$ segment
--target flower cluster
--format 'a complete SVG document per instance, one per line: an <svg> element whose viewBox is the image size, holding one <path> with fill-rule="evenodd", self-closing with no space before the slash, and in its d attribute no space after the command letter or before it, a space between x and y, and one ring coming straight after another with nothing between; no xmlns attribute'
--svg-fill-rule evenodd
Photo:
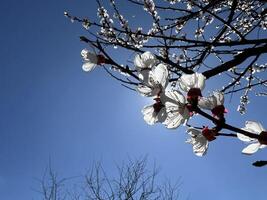
<svg viewBox="0 0 267 200"><path fill-rule="evenodd" d="M141 95L145 97L150 97L154 100L153 104L146 106L142 109L143 118L147 124L152 125L159 123L163 124L167 129L175 129L184 124L188 125L189 127L187 131L189 138L185 142L192 144L193 152L198 156L202 156L206 154L210 142L216 139L216 137L220 135L219 131L222 129L225 122L224 116L227 111L224 106L224 96L222 92L214 91L211 95L206 97L202 95L202 91L204 90L206 78L203 74L197 72L190 74L182 74L177 82L176 87L169 87L169 67L167 64L160 62L157 58L157 56L148 51L141 54L136 55L133 62L135 67L135 71L140 82L136 87L136 91ZM267 132L260 123L248 121L243 129L240 129L240 133L235 134L239 139L250 144L241 151L245 154L252 154L261 149L267 146ZM81 54L84 61L82 69L87 72L93 70L97 65L108 64L112 63L102 55L91 52L86 49L82 49ZM202 109L211 112L212 116L212 120L215 125L212 129L205 126L198 128L192 127L187 124L188 120L196 114L203 112ZM242 96L242 102L247 102L246 98Z"/></svg>
<svg viewBox="0 0 267 200"><path fill-rule="evenodd" d="M150 125L157 123L162 123L167 129L175 129L184 124L194 115L196 106L203 109L210 110L216 120L224 119L224 113L226 113L226 109L224 107L224 98L223 94L219 92L214 92L210 97L202 97L202 91L205 86L205 82L206 78L202 73L182 74L178 82L178 88L172 89L170 90L168 86L169 80L169 74L168 65L162 63L157 59L155 55L150 52L143 52L145 53L136 55L134 59L134 64L141 82L136 89L142 96L148 97L152 97L154 101L152 105L145 106L142 111L145 121ZM206 153L208 146L208 142L214 140L217 133L217 129L209 129L206 127L199 131L198 129L190 128L188 130L188 134L192 137L186 141L193 145L193 149L196 155L201 156Z"/></svg>

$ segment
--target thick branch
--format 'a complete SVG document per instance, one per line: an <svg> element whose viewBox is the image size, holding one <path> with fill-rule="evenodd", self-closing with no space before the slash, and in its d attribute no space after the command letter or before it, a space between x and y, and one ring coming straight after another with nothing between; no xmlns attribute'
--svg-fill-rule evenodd
<svg viewBox="0 0 267 200"><path fill-rule="evenodd" d="M264 45L264 46L256 48L249 48L245 50L244 51L244 52L237 55L234 59L220 65L210 70L203 72L203 75L208 79L218 74L226 71L232 68L233 67L238 65L245 61L248 58L252 56L259 55L263 53L267 53L267 44Z"/></svg>

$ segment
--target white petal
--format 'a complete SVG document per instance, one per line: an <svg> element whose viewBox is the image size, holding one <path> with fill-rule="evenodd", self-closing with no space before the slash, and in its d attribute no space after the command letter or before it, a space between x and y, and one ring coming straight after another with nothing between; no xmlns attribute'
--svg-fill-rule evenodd
<svg viewBox="0 0 267 200"><path fill-rule="evenodd" d="M255 139L253 138L251 138L240 133L237 133L238 140L239 138L241 141L248 142L255 141Z"/></svg>
<svg viewBox="0 0 267 200"><path fill-rule="evenodd" d="M218 104L215 106L223 105L224 103L224 94L222 92L216 91L212 93L214 94L213 95L216 100L216 104Z"/></svg>
<svg viewBox="0 0 267 200"><path fill-rule="evenodd" d="M142 112L144 116L144 120L150 125L152 125L158 122L164 122L167 116L167 114L165 108L163 107L158 113L154 112L154 110L153 105L149 105L151 106L145 106L142 110Z"/></svg>
<svg viewBox="0 0 267 200"><path fill-rule="evenodd" d="M87 62L83 64L82 67L83 71L88 72L92 71L96 66L96 64L89 62Z"/></svg>
<svg viewBox="0 0 267 200"><path fill-rule="evenodd" d="M146 69L139 71L138 76L140 79L140 81L141 79L143 83L148 84L149 83L148 79L149 81L149 76L150 70L149 69Z"/></svg>
<svg viewBox="0 0 267 200"><path fill-rule="evenodd" d="M214 98L213 97L213 96L209 97L201 97L198 102L198 106L203 109L212 110L215 106L216 108L216 102Z"/></svg>
<svg viewBox="0 0 267 200"><path fill-rule="evenodd" d="M178 127L185 122L186 119L185 118L184 119L182 115L178 114L174 115L168 115L166 119L163 123L166 127L166 128L170 129L174 129Z"/></svg>
<svg viewBox="0 0 267 200"><path fill-rule="evenodd" d="M151 85L155 85L159 84L160 85L164 88L166 88L166 87L168 83L168 70L166 65L164 64L160 64L152 68L152 70L150 72L149 77L149 81Z"/></svg>
<svg viewBox="0 0 267 200"><path fill-rule="evenodd" d="M150 68L156 63L156 59L155 55L150 52L147 51L140 55L136 55L134 59L134 64L137 68L138 69L140 70L146 68Z"/></svg>
<svg viewBox="0 0 267 200"><path fill-rule="evenodd" d="M203 74L199 73L195 73L196 75L196 80L197 78L196 84L196 88L200 88L198 89L203 90L205 86L205 82L206 78Z"/></svg>
<svg viewBox="0 0 267 200"><path fill-rule="evenodd" d="M166 107L167 117L164 123L163 124L167 127L165 128L174 129L185 123L189 118L190 116L188 109L186 107L180 108L182 107L172 106L171 106L166 103Z"/></svg>
<svg viewBox="0 0 267 200"><path fill-rule="evenodd" d="M260 143L256 142L258 143L254 143L247 146L247 147L242 150L242 153L247 154L249 155L254 153L257 152L260 147Z"/></svg>
<svg viewBox="0 0 267 200"><path fill-rule="evenodd" d="M203 134L201 133L203 132L199 130L191 127L190 126L187 130L187 133L192 136L195 136Z"/></svg>
<svg viewBox="0 0 267 200"><path fill-rule="evenodd" d="M200 73L195 73L193 74L183 74L180 78L179 86L183 91L187 92L192 88L200 88L198 89L203 90L205 86L205 76Z"/></svg>
<svg viewBox="0 0 267 200"><path fill-rule="evenodd" d="M142 112L144 116L144 120L150 125L152 125L156 123L157 121L157 117L155 112L154 111L153 105L149 105L151 106L147 106L142 109Z"/></svg>
<svg viewBox="0 0 267 200"><path fill-rule="evenodd" d="M190 132L192 136L191 138L186 141L187 142L192 144L193 146L193 152L198 156L202 156L206 154L208 147L208 142L206 138L201 134L198 133L202 133L200 131L192 128L190 131ZM192 133L193 132L197 133L196 134L196 135Z"/></svg>
<svg viewBox="0 0 267 200"><path fill-rule="evenodd" d="M152 89L150 87L140 84L139 84L136 89L137 89L138 92L143 96L147 96L147 97L151 96Z"/></svg>
<svg viewBox="0 0 267 200"><path fill-rule="evenodd" d="M203 109L211 110L217 106L222 105L223 105L224 101L224 97L223 93L219 92L213 92L213 94L211 96L207 97L201 97L198 102L198 106Z"/></svg>
<svg viewBox="0 0 267 200"><path fill-rule="evenodd" d="M84 60L91 63L96 64L98 63L98 58L96 54L91 52L86 49L84 49L81 51L81 55Z"/></svg>
<svg viewBox="0 0 267 200"><path fill-rule="evenodd" d="M164 106L159 112L157 115L157 122L164 123L165 119L166 121L167 115L166 110Z"/></svg>
<svg viewBox="0 0 267 200"><path fill-rule="evenodd" d="M161 98L163 103L167 102L171 103L175 105L180 105L182 104L183 106L186 102L186 100L184 96L181 92L177 91L168 91L166 92L161 94Z"/></svg>
<svg viewBox="0 0 267 200"><path fill-rule="evenodd" d="M260 134L262 131L266 131L265 130L261 124L262 123L251 121L246 121L244 130L258 134Z"/></svg>

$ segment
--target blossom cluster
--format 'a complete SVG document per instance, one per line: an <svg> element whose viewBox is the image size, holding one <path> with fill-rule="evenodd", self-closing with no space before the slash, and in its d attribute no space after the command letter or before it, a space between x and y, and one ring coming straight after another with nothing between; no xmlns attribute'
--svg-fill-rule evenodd
<svg viewBox="0 0 267 200"><path fill-rule="evenodd" d="M205 125L202 129L189 126L187 132L189 137L185 142L192 144L195 155L202 156L206 154L210 142L216 139L219 134L219 131L222 129L221 124L225 122L224 116L227 111L224 106L224 93L215 90L209 97L202 96L202 92L205 87L206 77L202 74L197 72L190 74L182 74L178 81L178 88L173 88L169 87L169 67L167 64L160 62L157 58L157 56L148 51L141 54L137 54L134 59L134 67L140 81L135 90L141 95L145 97L150 97L154 100L153 104L145 106L142 110L143 118L147 124L152 125L159 123L163 124L167 129L175 129L182 125L187 125L187 122L197 113L197 109L202 109L210 111L214 120L216 126L213 128L209 128ZM245 154L253 154L259 149L267 147L267 133L260 123L251 121L247 121L244 128L242 130L258 135L258 139L252 138L243 133L237 133L236 135L240 140L250 144L241 152ZM81 53L84 63L82 67L84 71L88 72L94 69L97 65L108 64L108 60L102 55L93 53L84 48Z"/></svg>
<svg viewBox="0 0 267 200"><path fill-rule="evenodd" d="M155 102L151 105L146 106L141 110L144 116L144 120L150 125L157 123L162 123L167 129L175 129L184 124L195 114L194 108L198 107L202 109L210 110L215 118L219 120L223 119L224 114L226 110L223 105L224 101L224 97L222 93L215 91L210 97L203 97L201 92L205 86L205 77L202 73L182 74L178 82L178 89L169 89L168 85L169 75L168 65L164 64L157 60L155 55L147 51L140 55L136 55L134 59L134 64L141 82L136 89L142 96L148 97L152 97ZM187 130L190 137L187 141L193 145L193 150L196 155L203 156L206 152L208 148L208 142L214 140L217 132L214 130L206 127L199 131L198 129L190 128Z"/></svg>

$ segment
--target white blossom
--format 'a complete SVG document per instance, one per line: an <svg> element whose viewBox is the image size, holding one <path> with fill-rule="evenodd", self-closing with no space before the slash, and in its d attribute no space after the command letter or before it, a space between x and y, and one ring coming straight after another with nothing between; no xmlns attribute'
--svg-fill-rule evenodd
<svg viewBox="0 0 267 200"><path fill-rule="evenodd" d="M176 91L166 91L168 92L160 93L154 100L157 102L152 105L144 107L142 111L143 115L144 115L144 119L148 124L152 125L158 122L162 123L167 127L165 128L174 129L183 124L187 121L190 116L189 110L186 107L186 100L185 98L180 92Z"/></svg>
<svg viewBox="0 0 267 200"><path fill-rule="evenodd" d="M219 92L220 91L215 91L211 96L207 97L201 97L198 102L198 106L203 109L211 110L216 107L224 104L224 97L223 93Z"/></svg>
<svg viewBox="0 0 267 200"><path fill-rule="evenodd" d="M83 63L82 68L85 72L89 72L91 71L95 68L98 63L98 56L94 53L91 52L86 49L84 49L81 51L81 55L84 61L84 65Z"/></svg>
<svg viewBox="0 0 267 200"><path fill-rule="evenodd" d="M187 132L191 137L185 141L188 143L192 144L193 148L193 153L194 151L195 155L200 156L200 157L206 154L208 147L209 143L207 139L203 136L202 131L199 130L194 128L188 128Z"/></svg>
<svg viewBox="0 0 267 200"><path fill-rule="evenodd" d="M147 124L152 125L158 122L164 122L166 118L166 111L164 107L158 109L160 109L158 112L157 107L157 106L161 107L160 103L155 103L155 104L147 106L145 106L142 110L142 112L144 116L144 120L145 120Z"/></svg>
<svg viewBox="0 0 267 200"><path fill-rule="evenodd" d="M134 64L138 71L139 70L145 69L149 68L153 68L152 67L157 61L155 55L148 51L141 54L142 55L137 54L134 59Z"/></svg>
<svg viewBox="0 0 267 200"><path fill-rule="evenodd" d="M183 95L183 94L178 91L169 91L164 94L161 95L162 102L165 104L167 115L167 117L166 120L162 123L167 127L165 128L174 129L185 123L189 118L190 116L190 111L187 109L186 104L186 99Z"/></svg>
<svg viewBox="0 0 267 200"><path fill-rule="evenodd" d="M195 72L197 73L189 74L184 74L180 77L179 84L180 88L184 91L187 92L192 88L200 88L198 89L203 90L205 86L205 81L206 77L203 74L199 73Z"/></svg>
<svg viewBox="0 0 267 200"><path fill-rule="evenodd" d="M251 138L243 134L239 133L237 133L237 137L242 141L249 143L250 143L247 147L242 150L242 153L250 155L256 152L260 149L267 147L267 145L263 144L260 143L259 140L255 139L256 138ZM255 134L260 135L261 133L266 131L261 124L262 123L251 121L247 121L244 128L241 128L244 130Z"/></svg>
<svg viewBox="0 0 267 200"><path fill-rule="evenodd" d="M139 74L139 76L142 81L142 83L137 86L137 91L143 96L157 96L160 92L164 91L168 84L168 70L166 65L164 64L159 64L155 66L150 70L142 70Z"/></svg>

